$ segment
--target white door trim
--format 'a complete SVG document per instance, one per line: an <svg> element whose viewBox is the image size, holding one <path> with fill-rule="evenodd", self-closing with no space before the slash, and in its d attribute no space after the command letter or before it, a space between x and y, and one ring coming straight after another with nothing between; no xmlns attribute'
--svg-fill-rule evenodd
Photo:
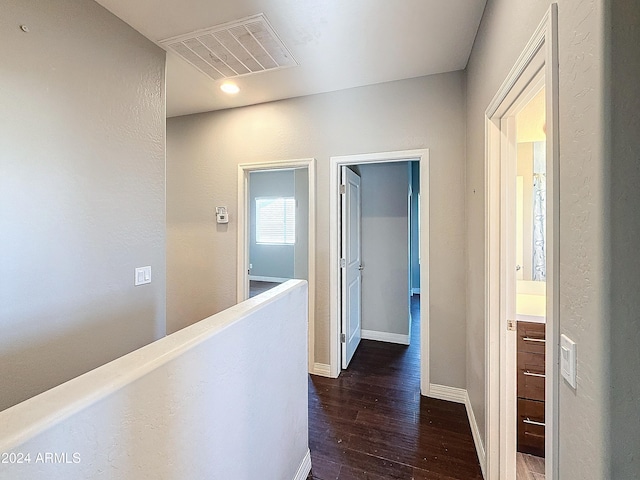
<svg viewBox="0 0 640 480"><path fill-rule="evenodd" d="M421 263L420 278L422 292L420 301L421 315L421 326L420 330L421 344L421 395L429 395L429 255L429 199L430 195L429 180L429 149L424 149L411 150L352 155L330 157L330 181L329 190L330 208L329 212L330 258L329 270L330 274L330 377L338 378L341 370L340 353L340 285L339 279L340 271L339 264L340 232L338 222L340 201L339 197L340 173L340 166L349 165L411 161L420 161L421 235L421 251L428 253L422 256L425 260Z"/></svg>
<svg viewBox="0 0 640 480"><path fill-rule="evenodd" d="M249 173L253 171L260 171L297 168L307 168L309 189L308 228L308 353L308 372L314 372L315 366L315 293L316 235L315 231L316 225L315 211L316 212L315 193L316 158L299 159L265 162L238 164L238 203L237 274L237 301L241 302L249 297L249 256L248 241L250 228L247 210L249 206L248 195L248 185Z"/></svg>
<svg viewBox="0 0 640 480"><path fill-rule="evenodd" d="M506 328L505 304L501 302L501 231L500 222L502 194L501 181L501 164L505 141L501 127L501 121L513 106L515 100L542 71L546 90L547 134L547 241L551 246L547 253L547 335L546 364L547 368L545 416L546 430L546 479L558 480L559 448L558 426L559 398L558 392L559 380L558 356L559 326L559 167L557 4L553 3L523 52L486 111L485 125L486 145L485 178L485 263L486 267L485 316L485 382L486 418L485 447L487 457L485 478L506 480L509 466L505 457L506 438L513 437L516 426L515 412L501 412L501 382L500 375L505 373L504 360L508 353L509 339Z"/></svg>

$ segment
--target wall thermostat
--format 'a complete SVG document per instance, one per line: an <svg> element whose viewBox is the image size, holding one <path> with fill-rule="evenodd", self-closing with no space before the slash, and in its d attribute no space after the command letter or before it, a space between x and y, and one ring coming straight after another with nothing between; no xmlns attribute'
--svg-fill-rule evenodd
<svg viewBox="0 0 640 480"><path fill-rule="evenodd" d="M225 224L229 222L228 216L227 207L222 206L220 207L216 207L216 219L218 224Z"/></svg>

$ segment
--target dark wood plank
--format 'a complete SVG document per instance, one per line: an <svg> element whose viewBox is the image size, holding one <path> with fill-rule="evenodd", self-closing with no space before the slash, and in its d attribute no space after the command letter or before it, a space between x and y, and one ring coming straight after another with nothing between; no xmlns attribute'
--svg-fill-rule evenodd
<svg viewBox="0 0 640 480"><path fill-rule="evenodd" d="M250 280L250 292L249 297L252 298L271 289L280 284L279 282L270 282L262 281Z"/></svg>
<svg viewBox="0 0 640 480"><path fill-rule="evenodd" d="M308 479L323 480L400 479L469 480L482 478L473 440L464 405L423 397L420 394L419 297L415 295L412 304L413 329L411 346L363 340L349 367L338 379L310 376L309 387L309 438L313 470Z"/></svg>

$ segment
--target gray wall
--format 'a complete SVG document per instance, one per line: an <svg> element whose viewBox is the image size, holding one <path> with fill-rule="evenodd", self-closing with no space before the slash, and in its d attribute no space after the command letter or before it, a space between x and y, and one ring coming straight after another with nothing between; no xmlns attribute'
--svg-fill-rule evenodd
<svg viewBox="0 0 640 480"><path fill-rule="evenodd" d="M431 274L431 379L436 383L465 388L465 380L465 288L464 164L465 154L465 84L463 72L455 72L217 112L167 119L167 300L168 329L172 331L233 305L236 299L237 165L241 163L315 157L317 161L317 223L315 341L316 362L329 363L329 156L420 148L429 148L431 161L431 240L429 253ZM212 220L211 205L230 205L231 220L227 228L217 228Z"/></svg>
<svg viewBox="0 0 640 480"><path fill-rule="evenodd" d="M362 274L362 329L379 332L409 335L409 291L408 206L409 168L407 162L360 165L362 214L361 218L362 238L362 263L364 267Z"/></svg>
<svg viewBox="0 0 640 480"><path fill-rule="evenodd" d="M250 263L252 264L251 275L266 277L308 279L309 208L309 192L308 171L306 167L286 170L261 171L249 172L250 203ZM256 243L255 220L255 197L272 196L294 197L296 202L296 240L294 245L265 245Z"/></svg>
<svg viewBox="0 0 640 480"><path fill-rule="evenodd" d="M418 196L420 192L420 177L419 162L410 162L410 176L412 188L411 211L410 217L411 227L411 237L410 248L411 262L410 266L411 270L411 289L420 289L420 261L419 252L420 254L419 243L420 238L419 231L419 224L418 220L419 216L418 201Z"/></svg>
<svg viewBox="0 0 640 480"><path fill-rule="evenodd" d="M294 278L294 245L275 245L257 244L256 239L256 215L255 200L259 197L295 197L294 170L282 170L280 171L269 171L249 172L250 223L250 231L249 248L251 268L250 274L255 276L289 278Z"/></svg>
<svg viewBox="0 0 640 480"><path fill-rule="evenodd" d="M87 0L62 0L51 2L28 0L4 0L0 17L0 106L0 288L0 409L6 408L165 335L165 251L164 52L94 2ZM152 284L134 288L134 267L152 265ZM17 27L25 23L31 31L25 34Z"/></svg>
<svg viewBox="0 0 640 480"><path fill-rule="evenodd" d="M638 81L640 77L640 56L637 49L640 44L640 3L620 0L611 1L610 35L607 53L610 63L607 69L610 76L605 83L608 87L606 91L609 123L607 142L611 170L610 174L611 184L609 189L610 213L609 224L606 229L611 237L610 299L611 305L610 322L611 336L608 350L611 374L610 379L611 425L609 442L611 446L612 464L610 478L638 478L640 470L640 411L637 404L640 397L640 384L638 373L640 369L640 260L639 254L640 224L640 89Z"/></svg>
<svg viewBox="0 0 640 480"><path fill-rule="evenodd" d="M609 239L608 159L605 150L605 97L604 93L605 65L605 0L559 0L559 46L560 240L560 330L578 343L578 388L574 392L565 381L560 381L560 478L600 479L632 477L612 476L609 471L609 367L611 347L608 328L611 318L609 313L610 291L608 280L611 264ZM550 1L510 0L489 0L468 65L467 90L467 171L466 182L468 275L467 296L467 386L473 410L481 431L485 432L484 254L485 250L484 145L484 112L549 7ZM637 72L637 22L634 32L619 33L620 41L629 48ZM621 174L625 168L637 172L637 155L628 150L620 160ZM633 371L637 371L637 346L631 350L632 338L626 337L617 356L631 354L634 361ZM630 309L617 321L627 326L635 311L635 339L637 343L637 309ZM631 107L617 119L622 123L633 118L637 123L637 110ZM638 199L635 191L625 214L632 215ZM621 134L628 143L637 130L632 134ZM636 96L624 98L624 102L637 101ZM637 220L629 229L637 231ZM635 88L636 83L630 82L626 87ZM624 288L636 288L637 282ZM629 74L623 66L621 75Z"/></svg>
<svg viewBox="0 0 640 480"><path fill-rule="evenodd" d="M294 249L294 278L308 280L309 242L309 187L308 168L299 168L294 170L295 197L296 199L296 241Z"/></svg>

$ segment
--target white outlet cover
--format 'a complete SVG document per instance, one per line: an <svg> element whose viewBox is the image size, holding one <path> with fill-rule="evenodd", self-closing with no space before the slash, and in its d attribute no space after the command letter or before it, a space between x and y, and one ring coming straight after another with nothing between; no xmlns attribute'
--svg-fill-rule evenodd
<svg viewBox="0 0 640 480"><path fill-rule="evenodd" d="M138 267L135 269L134 284L136 286L151 283L151 266L146 266L144 267Z"/></svg>
<svg viewBox="0 0 640 480"><path fill-rule="evenodd" d="M562 377L575 389L577 385L576 378L576 344L570 339L562 333L560 344L560 365Z"/></svg>

